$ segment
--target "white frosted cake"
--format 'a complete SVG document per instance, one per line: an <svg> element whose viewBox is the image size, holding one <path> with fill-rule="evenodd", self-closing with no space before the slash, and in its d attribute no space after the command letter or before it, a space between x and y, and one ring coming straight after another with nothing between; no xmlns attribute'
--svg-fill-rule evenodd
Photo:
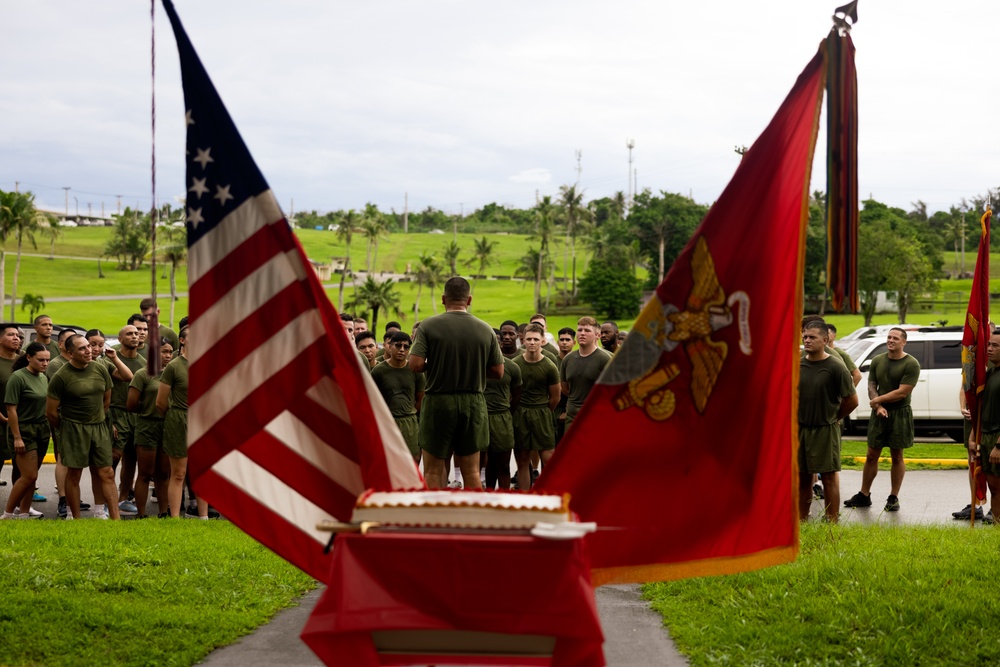
<svg viewBox="0 0 1000 667"><path fill-rule="evenodd" d="M373 522L395 526L498 529L532 529L537 523L558 524L571 521L569 509L569 495L539 495L516 493L491 493L468 491L428 490L391 492L377 492L369 490L359 497L352 516L352 523Z"/></svg>

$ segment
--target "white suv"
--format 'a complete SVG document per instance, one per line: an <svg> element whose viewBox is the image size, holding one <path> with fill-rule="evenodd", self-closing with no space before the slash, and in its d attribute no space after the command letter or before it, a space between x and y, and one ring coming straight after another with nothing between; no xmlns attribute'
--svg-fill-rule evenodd
<svg viewBox="0 0 1000 667"><path fill-rule="evenodd" d="M962 378L961 358L963 329L959 327L926 327L907 331L908 338L904 351L916 358L921 368L919 380L912 393L910 399L916 431L924 433L941 431L957 442L963 442L963 420L958 399ZM845 421L845 431L850 434L866 430L871 413L867 398L868 371L872 358L887 351L885 337L858 339L844 345L863 375L858 387L859 406Z"/></svg>

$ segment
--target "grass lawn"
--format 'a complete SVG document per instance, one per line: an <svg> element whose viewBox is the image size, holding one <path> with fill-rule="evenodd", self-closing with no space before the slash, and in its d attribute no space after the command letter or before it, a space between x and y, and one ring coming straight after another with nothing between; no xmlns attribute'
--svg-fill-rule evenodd
<svg viewBox="0 0 1000 667"><path fill-rule="evenodd" d="M800 558L794 563L745 574L645 585L644 593L662 617L679 649L696 665L1000 665L1000 643L996 639L996 621L1000 616L1000 601L988 584L995 574L1000 531L990 526L972 531L955 527L890 527L874 525L828 526L812 523L802 527Z"/></svg>
<svg viewBox="0 0 1000 667"><path fill-rule="evenodd" d="M315 585L314 581L226 522L171 521L149 520L121 522L77 521L6 522L1 528L0 585L4 591L4 601L0 608L0 664L61 666L118 665L192 665L216 648L249 633Z"/></svg>
<svg viewBox="0 0 1000 667"><path fill-rule="evenodd" d="M906 465L909 470L936 469L967 469L967 455L964 446L959 443L917 443L912 447L907 449L904 456L908 459L941 459L953 461L955 463L933 463L911 462ZM863 466L863 460L859 461L853 457L865 457L867 453L867 445L865 440L852 440L845 438L842 442L841 457L843 469L860 470ZM889 470L889 451L884 451L884 460L880 460L879 470Z"/></svg>

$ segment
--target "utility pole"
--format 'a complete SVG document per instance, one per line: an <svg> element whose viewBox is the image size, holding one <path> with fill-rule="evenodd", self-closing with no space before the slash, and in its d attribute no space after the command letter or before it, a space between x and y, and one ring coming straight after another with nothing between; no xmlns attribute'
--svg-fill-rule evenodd
<svg viewBox="0 0 1000 667"><path fill-rule="evenodd" d="M539 196L539 191L536 187L535 194L535 204L536 208L538 206L540 201Z"/></svg>
<svg viewBox="0 0 1000 667"><path fill-rule="evenodd" d="M68 193L71 187L65 186L61 188L64 189L65 193L65 215L68 219Z"/></svg>
<svg viewBox="0 0 1000 667"><path fill-rule="evenodd" d="M635 145L634 139L627 139L626 144L628 151L628 176L629 180L628 189L628 194L626 202L626 218L632 206L633 194L633 187L632 183L633 173L633 157L632 152Z"/></svg>
<svg viewBox="0 0 1000 667"><path fill-rule="evenodd" d="M575 151L577 164L576 169L577 174L576 185L578 186L580 181L580 177L582 172L582 149L578 149Z"/></svg>
<svg viewBox="0 0 1000 667"><path fill-rule="evenodd" d="M404 234L408 234L408 192L404 192L404 211L403 218Z"/></svg>
<svg viewBox="0 0 1000 667"><path fill-rule="evenodd" d="M117 199L117 214L121 215L121 199L122 195L118 194L120 195L115 195Z"/></svg>
<svg viewBox="0 0 1000 667"><path fill-rule="evenodd" d="M74 196L75 208L75 213L77 218L79 218L79 209L78 198Z"/></svg>
<svg viewBox="0 0 1000 667"><path fill-rule="evenodd" d="M15 181L15 188L14 192L17 193L19 193L19 181Z"/></svg>
<svg viewBox="0 0 1000 667"><path fill-rule="evenodd" d="M92 205L89 201L87 204L88 212L88 217L90 218L94 217L92 215Z"/></svg>

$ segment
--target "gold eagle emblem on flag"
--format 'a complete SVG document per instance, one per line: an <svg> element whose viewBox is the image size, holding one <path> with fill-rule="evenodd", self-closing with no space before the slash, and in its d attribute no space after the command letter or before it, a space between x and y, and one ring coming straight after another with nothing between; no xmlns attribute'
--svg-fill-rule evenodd
<svg viewBox="0 0 1000 667"><path fill-rule="evenodd" d="M670 358L678 347L682 348L691 367L690 395L697 411L703 415L730 348L725 342L711 339L714 333L734 322L734 305L739 315L740 347L744 354L751 354L748 314L750 301L745 292L737 291L727 297L718 277L707 242L703 236L697 239L691 261L693 284L682 310L671 304L661 304L655 295L640 315L621 349L600 380L601 384L624 384L614 399L614 407L620 411L634 406L644 410L649 418L659 422L671 418L676 408L678 398L669 386L681 373L679 365Z"/></svg>

